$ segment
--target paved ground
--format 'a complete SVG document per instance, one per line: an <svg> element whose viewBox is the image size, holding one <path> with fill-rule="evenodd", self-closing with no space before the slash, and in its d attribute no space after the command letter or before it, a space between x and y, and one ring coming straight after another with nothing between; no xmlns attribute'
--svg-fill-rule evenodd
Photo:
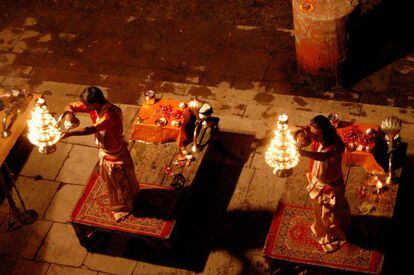
<svg viewBox="0 0 414 275"><path fill-rule="evenodd" d="M162 95L185 100L198 96L211 102L221 120L222 145L206 165L210 180L196 194L193 203L198 206L188 211L187 218L192 223L185 223L182 236L186 245L182 252L183 261L173 262L160 258L149 257L156 251L139 251L140 243L134 243L135 248L131 250L130 245L114 238L105 253L89 253L81 247L66 220L97 159L97 152L90 137L74 138L59 144L57 152L43 157L34 150L16 153L20 159L29 158L22 164L18 185L29 207L37 210L41 219L10 234L0 234L0 273L65 274L175 274L199 272L209 274L258 274L267 272L261 252L273 212L279 201L289 190L284 181L273 176L263 159L263 153L274 128L276 115L286 111L292 124L303 124L316 114L336 111L342 119L376 123L393 113L403 119L404 125L401 135L408 144L408 163L412 162L414 123L413 97L414 57L403 39L385 49L391 50L396 47L401 55L347 88L322 90L309 84L295 72L294 39L291 33L290 5L280 1L270 4L265 1L227 1L221 3L190 1L163 1L131 3L125 1L104 5L102 1L57 1L3 2L0 6L5 12L0 25L0 89L22 88L45 94L50 110L57 115L62 112L64 105L76 99L85 85L96 84L102 86L110 100L121 105L124 111L128 128L141 100L142 91L152 88ZM406 221L410 214L406 204L412 194L411 171L406 171L396 215L396 226L399 238L391 245L386 268L392 270L404 263L395 247L409 245L406 241ZM288 266L287 271L302 273L302 268L292 269ZM8 207L2 205L2 218ZM88 122L88 117L81 117L82 122Z"/></svg>

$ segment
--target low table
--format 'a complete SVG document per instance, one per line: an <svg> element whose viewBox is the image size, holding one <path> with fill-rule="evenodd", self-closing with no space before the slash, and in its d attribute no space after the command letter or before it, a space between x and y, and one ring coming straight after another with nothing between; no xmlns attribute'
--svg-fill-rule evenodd
<svg viewBox="0 0 414 275"><path fill-rule="evenodd" d="M190 119L190 112L188 107L184 108L179 107L180 102L173 99L160 99L154 104L145 104L141 107L137 116L133 123L132 129L131 140L138 140L153 143L162 143L176 141L180 147L184 145L187 139L186 129L185 128ZM160 118L167 118L166 125L161 127L156 125L156 120ZM181 125L177 126L171 124L173 120L179 121ZM175 113L179 118L171 116L169 115Z"/></svg>
<svg viewBox="0 0 414 275"><path fill-rule="evenodd" d="M356 148L354 151L350 151L346 150L343 155L343 163L347 166L360 166L364 168L368 172L376 174L384 174L384 168L379 165L375 158L373 154L375 151L375 144L371 144L371 149L368 151L358 151ZM356 127L364 133L368 129L372 129L378 132L378 126L373 124L368 124L357 123L344 127L338 128L338 134L342 137L345 132L351 127Z"/></svg>

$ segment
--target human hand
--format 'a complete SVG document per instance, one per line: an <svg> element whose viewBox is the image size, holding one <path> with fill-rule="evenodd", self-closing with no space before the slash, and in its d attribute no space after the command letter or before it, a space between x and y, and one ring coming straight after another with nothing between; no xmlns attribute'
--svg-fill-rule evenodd
<svg viewBox="0 0 414 275"><path fill-rule="evenodd" d="M62 140L71 136L71 132L67 130L65 130L61 132L61 135L60 140Z"/></svg>
<svg viewBox="0 0 414 275"><path fill-rule="evenodd" d="M310 135L311 134L310 125L294 125L297 127L303 130L306 134Z"/></svg>

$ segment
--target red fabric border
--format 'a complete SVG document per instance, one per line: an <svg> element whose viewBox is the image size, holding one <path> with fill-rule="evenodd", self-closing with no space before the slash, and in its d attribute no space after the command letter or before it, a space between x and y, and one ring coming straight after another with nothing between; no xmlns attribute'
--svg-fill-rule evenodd
<svg viewBox="0 0 414 275"><path fill-rule="evenodd" d="M311 211L312 209L307 207L294 205L287 205L280 203L274 215L267 237L263 251L263 254L267 257L275 259L286 260L301 263L322 266L346 270L351 271L357 271L371 273L380 273L381 262L383 261L383 254L378 251L373 251L370 261L369 267L365 268L361 267L348 265L344 264L336 264L328 263L321 261L304 259L300 258L291 257L284 255L276 255L271 253L275 245L281 223L282 223L284 214L286 208L296 208Z"/></svg>
<svg viewBox="0 0 414 275"><path fill-rule="evenodd" d="M148 232L132 230L125 228L118 227L101 223L91 222L83 220L77 220L77 217L92 189L99 178L99 175L97 171L93 171L91 175L89 180L86 186L76 204L70 218L69 222L75 224L89 225L90 226L99 227L108 230L120 232L133 234L142 236L142 235L165 239L169 238L175 225L176 220L165 220L160 234L155 234ZM170 190L171 188L142 183L140 183L141 188L144 187L163 189L167 189Z"/></svg>

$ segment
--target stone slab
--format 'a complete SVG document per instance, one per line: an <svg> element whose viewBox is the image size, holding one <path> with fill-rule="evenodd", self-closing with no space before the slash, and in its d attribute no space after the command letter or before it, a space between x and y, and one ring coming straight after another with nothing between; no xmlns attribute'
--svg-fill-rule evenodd
<svg viewBox="0 0 414 275"><path fill-rule="evenodd" d="M98 273L95 271L89 270L85 268L77 268L60 265L52 264L51 263L50 267L47 272L47 275L94 275Z"/></svg>
<svg viewBox="0 0 414 275"><path fill-rule="evenodd" d="M265 151L261 152L262 151L256 151L253 156L252 158L251 167L254 168L263 169L271 167L266 163L265 158ZM267 150L267 145L266 148Z"/></svg>
<svg viewBox="0 0 414 275"><path fill-rule="evenodd" d="M0 234L0 254L5 255L24 258L28 259L32 259L35 255L43 241L48 232L50 228L52 223L47 221L39 220L32 224L24 226L18 229L11 232L5 233Z"/></svg>
<svg viewBox="0 0 414 275"><path fill-rule="evenodd" d="M188 275L193 274L195 273L189 271L172 267L158 265L150 263L144 262L137 262L134 270L132 274L134 275L149 274L147 275L165 274L184 275Z"/></svg>
<svg viewBox="0 0 414 275"><path fill-rule="evenodd" d="M20 259L15 263L11 272L12 275L15 275L28 274L29 271L31 273L29 274L40 275L46 274L47 270L48 272L49 264L47 263L39 262L30 260Z"/></svg>
<svg viewBox="0 0 414 275"><path fill-rule="evenodd" d="M78 267L82 264L86 256L87 252L85 248L81 246L73 229L71 225L67 224L54 223L50 230L39 251L36 257L37 260L60 264L65 265Z"/></svg>
<svg viewBox="0 0 414 275"><path fill-rule="evenodd" d="M81 145L93 147L97 147L95 142L95 138L94 135L87 135L83 136L72 136L63 140L62 139L62 143L68 143ZM77 128L81 128L85 127L90 126L92 125L92 121L90 115L85 113L79 113L75 115L80 121L80 126Z"/></svg>
<svg viewBox="0 0 414 275"><path fill-rule="evenodd" d="M286 187L286 178L281 178L276 176L272 173L272 169L270 167L266 169L256 169L256 170L252 179L249 190L248 190L243 208L245 210L265 211L274 212Z"/></svg>
<svg viewBox="0 0 414 275"><path fill-rule="evenodd" d="M123 118L124 136L126 141L128 141L129 137L130 136L133 122L138 112L139 108L138 106L134 105L120 104L119 106L121 109L123 114Z"/></svg>
<svg viewBox="0 0 414 275"><path fill-rule="evenodd" d="M369 123L380 123L384 119L393 115L399 117L403 122L411 124L414 123L414 109L399 108L387 106L382 106L367 104L363 104L362 107L360 116L359 121L371 121Z"/></svg>
<svg viewBox="0 0 414 275"><path fill-rule="evenodd" d="M72 144L58 143L57 146L57 150L51 154L46 155L39 153L36 147L32 151L21 172L21 175L32 177L40 175L44 179L50 180L54 180L57 176L63 164L69 153L72 148Z"/></svg>
<svg viewBox="0 0 414 275"><path fill-rule="evenodd" d="M252 135L259 139L264 137L269 131L267 125L262 121L256 121L249 119L245 119L238 116L221 116L219 126L220 130L224 132L230 132L243 134Z"/></svg>
<svg viewBox="0 0 414 275"><path fill-rule="evenodd" d="M39 215L39 217L43 217L52 199L59 187L59 183L57 182L45 180L37 180L28 177L20 176L16 183L18 189L27 208L35 210ZM14 191L13 195L15 202L19 202L18 197Z"/></svg>
<svg viewBox="0 0 414 275"><path fill-rule="evenodd" d="M6 90L17 89L26 89L27 91L34 92L33 85L31 85L28 78L19 77L15 77L7 76L3 81L1 87Z"/></svg>
<svg viewBox="0 0 414 275"><path fill-rule="evenodd" d="M248 190L255 172L255 169L244 167L242 170L238 180L237 184L227 208L227 211L241 210Z"/></svg>
<svg viewBox="0 0 414 275"><path fill-rule="evenodd" d="M308 182L306 174L309 170L309 159L302 157L299 162L297 166L293 168L293 174L289 176L286 180L286 190L283 194L281 200L286 204L300 205L304 206L308 197L308 193L306 189Z"/></svg>
<svg viewBox="0 0 414 275"><path fill-rule="evenodd" d="M341 120L350 121L355 121L358 117L360 112L361 106L360 104L335 101L318 100L316 99L293 96L281 95L272 95L274 102L283 102L283 104L279 104L267 105L262 103L248 104L244 117L254 120L265 120L271 122L274 126L277 120L277 116L283 113L287 114L289 118L289 126L308 124L313 117L320 114L327 116L330 112L334 112L338 114Z"/></svg>
<svg viewBox="0 0 414 275"><path fill-rule="evenodd" d="M0 31L0 51L11 51L18 41L20 34L10 28L7 28Z"/></svg>
<svg viewBox="0 0 414 275"><path fill-rule="evenodd" d="M1 68L14 64L17 55L12 53L0 53L0 68Z"/></svg>
<svg viewBox="0 0 414 275"><path fill-rule="evenodd" d="M193 97L197 96L200 100L217 100L231 104L237 105L242 104L257 103L257 95L260 91L264 89L259 82L250 82L249 87L243 87L243 89L238 89L231 86L231 83L225 82L221 82L215 86L193 85L188 89L188 95ZM265 99L265 104L271 104L272 100Z"/></svg>
<svg viewBox="0 0 414 275"><path fill-rule="evenodd" d="M338 114L341 120L349 121L355 119L359 116L363 104L357 103L345 102L333 100L326 100L314 98L294 96L284 96L290 99L289 102L294 109L312 112L319 113L326 116L330 113L333 112Z"/></svg>
<svg viewBox="0 0 414 275"><path fill-rule="evenodd" d="M9 65L1 66L0 69L0 73L1 75L10 76L15 76L19 77L20 76L25 77L29 76L31 72L33 69L33 67L29 66L20 65L16 65L12 64L14 65Z"/></svg>
<svg viewBox="0 0 414 275"><path fill-rule="evenodd" d="M57 118L65 111L65 106L71 102L75 101L79 101L79 85L60 82L44 81L36 82L34 89L37 93L44 94L49 111Z"/></svg>
<svg viewBox="0 0 414 275"><path fill-rule="evenodd" d="M58 191L52 201L46 213L45 218L48 220L59 222L67 222L71 214L73 209L83 190L83 186L68 184L64 184Z"/></svg>
<svg viewBox="0 0 414 275"><path fill-rule="evenodd" d="M57 176L56 180L61 182L82 185L86 185L90 175L97 163L98 159L98 149L79 145L73 145L73 147L65 161L62 168Z"/></svg>
<svg viewBox="0 0 414 275"><path fill-rule="evenodd" d="M88 253L88 254L83 264L90 269L109 273L116 274L130 274L134 271L136 263L134 260L130 260L126 258L117 257L94 253Z"/></svg>
<svg viewBox="0 0 414 275"><path fill-rule="evenodd" d="M217 251L212 251L209 255L205 266L202 274L212 274L210 275L220 274L222 275L229 274L228 272L232 258L231 254L228 251L224 250L215 250Z"/></svg>
<svg viewBox="0 0 414 275"><path fill-rule="evenodd" d="M235 49L233 53L227 66L225 76L228 77L244 79L253 80L262 80L266 69L270 60L270 56L267 51L259 50L241 50Z"/></svg>
<svg viewBox="0 0 414 275"><path fill-rule="evenodd" d="M214 114L214 115L219 117L226 116L238 116L242 117L246 109L247 105L242 103L238 104L234 104L233 102L225 102L218 100L209 100L208 102L213 106Z"/></svg>

